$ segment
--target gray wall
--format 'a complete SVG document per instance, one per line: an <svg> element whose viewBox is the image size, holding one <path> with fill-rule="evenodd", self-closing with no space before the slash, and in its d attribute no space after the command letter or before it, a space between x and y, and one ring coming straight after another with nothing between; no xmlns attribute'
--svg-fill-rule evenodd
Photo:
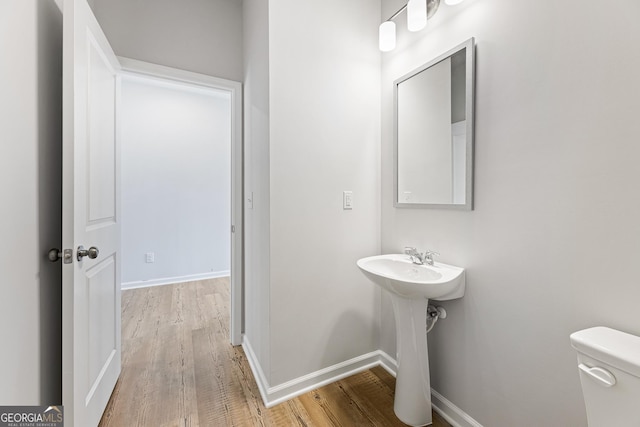
<svg viewBox="0 0 640 427"><path fill-rule="evenodd" d="M5 59L0 70L0 132L2 136L0 147L0 172L2 208L0 212L0 275L0 339L2 343L0 355L0 405L61 404L61 263L49 263L45 257L49 249L61 245L61 159L62 51L62 15L54 0L0 0L0 49Z"/></svg>
<svg viewBox="0 0 640 427"><path fill-rule="evenodd" d="M268 377L270 370L269 336L270 300L270 255L269 251L270 219L269 106L269 40L268 3L262 0L244 0L243 14L244 42L244 191L245 198L244 225L245 246L244 269L245 273L244 290L244 332L264 372ZM247 202L250 197L253 201L252 206Z"/></svg>
<svg viewBox="0 0 640 427"><path fill-rule="evenodd" d="M122 287L172 283L209 277L229 276L230 249L229 226L230 222L231 128L231 99L227 92L181 83L164 81L153 78L126 75L122 79L120 113L122 200ZM147 262L145 254L151 252L156 256L153 263Z"/></svg>
<svg viewBox="0 0 640 427"><path fill-rule="evenodd" d="M242 0L93 0L94 13L114 50L117 55L236 81L243 81L242 30Z"/></svg>
<svg viewBox="0 0 640 427"><path fill-rule="evenodd" d="M640 4L630 1L616 2L615 7L574 0L555 2L551 8L532 2L505 0L474 0L453 8L443 5L427 30L416 34L399 33L397 50L383 55L382 192L382 252L399 252L405 244L440 251L442 261L467 268L467 292L463 299L442 303L450 313L429 335L432 387L485 426L587 425L575 359L568 337L572 331L601 324L639 335L638 308L640 292L636 271L640 254L640 199L638 195L640 146L637 142L640 83L638 78L640 26L636 25ZM393 209L392 201L392 80L472 36L477 40L475 211ZM395 352L393 315L385 299L382 322L382 348L393 356ZM383 0L383 15L387 16L397 9L398 1Z"/></svg>
<svg viewBox="0 0 640 427"><path fill-rule="evenodd" d="M377 48L377 28L380 17L379 3L368 0L351 0L348 6L341 0L326 0L319 2L301 2L297 0L271 0L269 4L270 161L271 173L270 205L271 349L271 384L276 385L378 349L377 321L379 304L379 291L355 266L357 259L379 252L380 247L380 118L380 54ZM342 210L342 193L345 189L353 191L353 210Z"/></svg>
<svg viewBox="0 0 640 427"><path fill-rule="evenodd" d="M247 198L253 193L253 207L245 211L246 261L246 336L271 387L378 349L377 328L379 292L355 267L357 258L379 252L379 118L380 56L377 50L376 33L380 12L377 4L359 0L347 8L338 0L302 4L294 0L263 1L245 0L245 190ZM354 191L354 210L342 211L342 190Z"/></svg>

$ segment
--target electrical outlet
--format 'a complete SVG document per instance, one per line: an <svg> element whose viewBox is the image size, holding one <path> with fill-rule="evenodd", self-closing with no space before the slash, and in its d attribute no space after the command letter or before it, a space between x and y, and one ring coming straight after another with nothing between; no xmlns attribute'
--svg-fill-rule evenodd
<svg viewBox="0 0 640 427"><path fill-rule="evenodd" d="M343 209L345 210L349 210L353 209L353 192L351 191L343 191Z"/></svg>
<svg viewBox="0 0 640 427"><path fill-rule="evenodd" d="M155 253L153 252L149 252L145 254L146 259L146 263L154 263L155 261Z"/></svg>

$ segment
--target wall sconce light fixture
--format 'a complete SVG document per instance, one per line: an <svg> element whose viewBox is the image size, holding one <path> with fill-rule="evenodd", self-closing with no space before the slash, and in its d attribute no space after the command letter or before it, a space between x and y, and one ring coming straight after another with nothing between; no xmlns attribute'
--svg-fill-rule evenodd
<svg viewBox="0 0 640 427"><path fill-rule="evenodd" d="M409 2L379 26L379 49L383 52L387 52L393 50L396 44L396 24L392 21L405 10L407 11L407 26L408 30L413 32L421 30L426 27L428 20L435 14L439 7L441 0L407 0ZM455 5L460 3L465 0L444 0L447 5Z"/></svg>

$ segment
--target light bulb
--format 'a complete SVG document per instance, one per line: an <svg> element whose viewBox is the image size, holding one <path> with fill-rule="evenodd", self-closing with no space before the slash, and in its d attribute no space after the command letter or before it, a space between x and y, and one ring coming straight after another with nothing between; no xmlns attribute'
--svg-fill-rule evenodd
<svg viewBox="0 0 640 427"><path fill-rule="evenodd" d="M422 29L426 26L427 22L427 0L409 0L407 6L407 24L408 30L413 32L418 31Z"/></svg>
<svg viewBox="0 0 640 427"><path fill-rule="evenodd" d="M379 48L382 52L386 52L390 51L394 49L396 44L396 26L394 22L390 21L385 21L380 25L379 30Z"/></svg>
<svg viewBox="0 0 640 427"><path fill-rule="evenodd" d="M465 0L445 0L445 4L450 5L456 5L461 3Z"/></svg>

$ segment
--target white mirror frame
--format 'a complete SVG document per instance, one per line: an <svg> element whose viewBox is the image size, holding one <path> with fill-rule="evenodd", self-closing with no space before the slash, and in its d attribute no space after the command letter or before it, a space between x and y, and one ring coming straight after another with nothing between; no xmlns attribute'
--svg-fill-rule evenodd
<svg viewBox="0 0 640 427"><path fill-rule="evenodd" d="M474 105L475 83L475 42L473 37L466 41L398 79L394 81L393 128L394 160L393 158L394 172L393 195L395 208L436 208L462 210L473 210L474 138ZM464 49L466 49L465 56L466 63L465 76L466 85L465 102L466 126L466 155L465 194L465 204L452 204L406 203L399 202L398 183L398 85L425 70Z"/></svg>

